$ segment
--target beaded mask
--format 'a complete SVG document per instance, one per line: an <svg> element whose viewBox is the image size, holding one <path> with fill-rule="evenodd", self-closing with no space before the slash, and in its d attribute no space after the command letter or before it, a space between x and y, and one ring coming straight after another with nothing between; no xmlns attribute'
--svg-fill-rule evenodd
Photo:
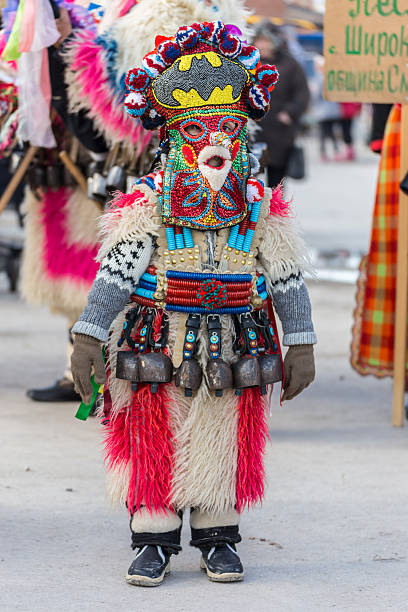
<svg viewBox="0 0 408 612"><path fill-rule="evenodd" d="M161 140L169 142L169 151L164 173L161 200L163 223L199 229L219 229L239 223L247 213L246 183L250 173L247 144L247 117L259 119L268 111L270 95L279 77L275 66L260 66L258 49L247 44L233 33L233 26L225 26L221 21L181 27L174 38L156 37L156 50L143 58L143 68L130 70L125 83L130 91L125 100L126 110L133 116L140 117L144 127L149 130L161 126Z"/></svg>

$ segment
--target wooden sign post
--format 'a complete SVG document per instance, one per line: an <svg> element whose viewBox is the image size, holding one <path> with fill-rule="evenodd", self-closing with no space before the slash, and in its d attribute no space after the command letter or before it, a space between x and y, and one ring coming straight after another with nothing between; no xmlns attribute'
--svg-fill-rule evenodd
<svg viewBox="0 0 408 612"><path fill-rule="evenodd" d="M400 174L401 180L408 170L408 0L326 0L325 26L325 96L329 101L346 102L402 103L401 148L401 161ZM404 398L407 351L408 301L408 197L399 191L397 282L395 320L393 412L392 425L402 427L404 420Z"/></svg>

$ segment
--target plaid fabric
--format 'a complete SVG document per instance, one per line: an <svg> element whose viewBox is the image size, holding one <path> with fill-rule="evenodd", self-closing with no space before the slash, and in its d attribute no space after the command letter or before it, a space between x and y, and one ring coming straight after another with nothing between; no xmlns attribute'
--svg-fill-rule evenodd
<svg viewBox="0 0 408 612"><path fill-rule="evenodd" d="M371 237L370 251L361 263L358 283L357 302L352 333L351 364L356 371L364 376L370 374L380 377L393 376L394 348L394 319L396 287L398 205L399 201L400 134L401 122L401 109L396 105L391 112L384 136L384 143L380 165Z"/></svg>

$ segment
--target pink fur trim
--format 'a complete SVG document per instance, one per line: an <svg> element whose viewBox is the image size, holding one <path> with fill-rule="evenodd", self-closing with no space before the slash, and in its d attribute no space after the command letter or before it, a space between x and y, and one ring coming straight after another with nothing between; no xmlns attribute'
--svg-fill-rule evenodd
<svg viewBox="0 0 408 612"><path fill-rule="evenodd" d="M109 209L104 214L101 221L101 226L103 235L108 235L110 231L116 228L123 215L123 211L128 207L137 206L143 206L148 204L148 200L146 196L143 192L137 190L128 195L118 191L114 195L113 201L111 200Z"/></svg>
<svg viewBox="0 0 408 612"><path fill-rule="evenodd" d="M95 34L89 31L84 31L77 35L75 41L71 46L71 60L70 69L80 87L81 96L88 102L90 116L97 119L114 133L117 138L127 140L140 147L150 141L151 135L144 130L139 122L127 114L116 92L112 89L107 74L103 48L95 42Z"/></svg>
<svg viewBox="0 0 408 612"><path fill-rule="evenodd" d="M272 192L270 203L270 214L276 216L281 216L283 217L291 215L291 201L286 201L284 198L284 193L282 184L279 184Z"/></svg>
<svg viewBox="0 0 408 612"><path fill-rule="evenodd" d="M69 243L67 225L68 221L67 208L70 190L61 188L56 191L48 190L42 199L41 216L45 230L45 236L42 257L45 272L50 279L54 280L68 277L73 283L82 281L91 284L95 278L99 265L95 260L98 250L98 246L94 245L87 247Z"/></svg>
<svg viewBox="0 0 408 612"><path fill-rule="evenodd" d="M131 406L116 414L107 426L107 434L105 442L106 461L110 469L114 468L125 469L129 464L130 468L130 476L127 497L128 511L132 513L145 505L151 512L157 512L169 506L173 468L173 436L170 426L169 415L167 407L169 402L165 386L161 385L156 393L151 393L149 384L144 384L134 393Z"/></svg>
<svg viewBox="0 0 408 612"><path fill-rule="evenodd" d="M119 209L129 206L131 206L136 203L140 205L144 205L147 201L145 194L139 190L136 190L129 194L125 194L119 191L114 192L113 198L109 203L109 209L107 210L107 214L114 212ZM140 202L137 201L140 200Z"/></svg>
<svg viewBox="0 0 408 612"><path fill-rule="evenodd" d="M266 419L266 402L258 387L244 390L239 402L238 445L237 480L237 512L242 512L245 506L249 506L261 501L264 493L264 482L265 472L263 464L266 442L269 437Z"/></svg>

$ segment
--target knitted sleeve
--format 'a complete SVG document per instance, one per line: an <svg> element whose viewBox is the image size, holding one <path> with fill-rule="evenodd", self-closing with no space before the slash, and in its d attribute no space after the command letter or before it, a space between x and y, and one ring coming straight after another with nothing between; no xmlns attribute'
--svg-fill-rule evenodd
<svg viewBox="0 0 408 612"><path fill-rule="evenodd" d="M108 252L103 259L88 297L87 305L72 330L73 333L80 333L92 336L107 343L109 329L116 316L121 312L135 288L140 277L145 271L149 264L153 249L151 238L147 236L143 239L121 241Z"/></svg>
<svg viewBox="0 0 408 612"><path fill-rule="evenodd" d="M270 214L265 220L264 231L259 246L259 258L260 270L264 275L268 292L272 299L275 310L281 320L283 332L283 344L287 346L305 344L313 344L317 342L311 316L311 305L307 289L303 279L303 271L307 262L306 250L304 242L297 232L293 219L288 216L282 216Z"/></svg>
<svg viewBox="0 0 408 612"><path fill-rule="evenodd" d="M98 257L101 264L89 295L87 305L72 329L73 333L80 333L90 335L104 342L108 340L108 331L114 319L121 312L142 275L148 267L153 251L153 242L158 230L157 219L155 213L156 199L150 187L141 185L131 194L118 194L110 208L103 216L101 222L101 245Z"/></svg>

